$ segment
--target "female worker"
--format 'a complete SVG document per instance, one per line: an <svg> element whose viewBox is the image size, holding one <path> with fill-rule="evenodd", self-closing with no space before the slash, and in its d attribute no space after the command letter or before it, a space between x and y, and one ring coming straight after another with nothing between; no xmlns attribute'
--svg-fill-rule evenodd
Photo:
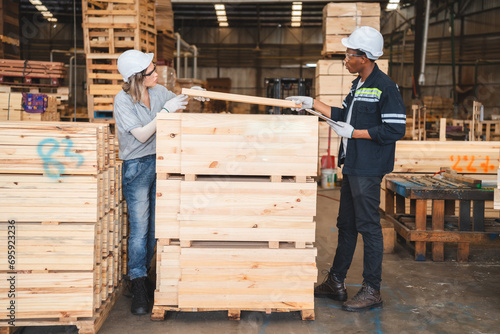
<svg viewBox="0 0 500 334"><path fill-rule="evenodd" d="M154 54L141 52L136 50L129 50L120 55L117 62L118 70L124 79L123 90L116 95L114 102L114 115L116 123L116 130L119 142L119 158L123 160L123 176L122 183L124 196L127 204L130 226L130 232L128 242L128 274L132 284L132 292L133 296L131 310L133 315L142 315L148 313L148 293L146 285L147 274L154 254L155 244L155 208L156 174L155 166L156 154L156 115L160 112L175 112L181 109L185 109L187 104L187 95L177 95L157 83L156 65L152 61Z"/></svg>

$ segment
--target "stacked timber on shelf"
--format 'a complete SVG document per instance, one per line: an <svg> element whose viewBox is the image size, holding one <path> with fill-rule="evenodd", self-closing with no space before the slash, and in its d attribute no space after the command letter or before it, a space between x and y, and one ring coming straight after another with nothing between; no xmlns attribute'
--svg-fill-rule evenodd
<svg viewBox="0 0 500 334"><path fill-rule="evenodd" d="M58 101L56 96L48 96L48 102L46 110L41 113L29 113L24 110L22 104L22 93L18 92L12 92L10 87L0 86L0 121L60 121L60 114L58 108Z"/></svg>
<svg viewBox="0 0 500 334"><path fill-rule="evenodd" d="M4 306L15 305L15 326L77 325L81 333L95 333L106 318L118 295L122 274L126 273L126 243L127 223L124 204L121 193L121 163L115 160L114 138L110 136L108 124L49 122L0 122L0 248L14 250L13 256L9 258L7 251L1 252L0 278L4 283L8 278L14 281L15 294L8 294L5 284L0 290L0 304ZM0 327L7 327L12 314L7 307L2 307L0 314Z"/></svg>
<svg viewBox="0 0 500 334"><path fill-rule="evenodd" d="M466 175L484 180L495 180L500 158L500 142L477 142L441 141L405 141L396 142L395 164L394 171L386 176L396 175L410 175L414 176L431 175L441 170L441 168L449 168L459 174ZM493 202L486 202L486 207L485 216L490 217L500 217L499 211L493 210ZM381 200L380 208L385 211L385 180L382 181ZM428 212L430 215L432 209L429 203ZM410 202L406 200L406 205L409 209Z"/></svg>
<svg viewBox="0 0 500 334"><path fill-rule="evenodd" d="M66 70L63 63L57 62L38 61L26 60L0 59L0 84L18 84L35 85L49 87L58 87L66 74Z"/></svg>
<svg viewBox="0 0 500 334"><path fill-rule="evenodd" d="M0 58L13 59L19 59L20 55L19 30L19 2L16 0L0 0Z"/></svg>
<svg viewBox="0 0 500 334"><path fill-rule="evenodd" d="M127 1L119 0L114 1L104 0L83 0L83 24L88 84L87 95L89 119L96 121L108 121L113 119L113 105L114 97L121 89L123 83L122 78L117 69L117 60L120 54L129 49L134 49L150 53L156 53L155 4L153 0L131 0Z"/></svg>
<svg viewBox="0 0 500 334"><path fill-rule="evenodd" d="M440 96L423 96L423 103L426 109L427 115L431 116L435 116L445 118L452 118L454 109L453 104L453 99L449 98L445 98Z"/></svg>
<svg viewBox="0 0 500 334"><path fill-rule="evenodd" d="M317 62L315 78L315 83L316 99L317 99L331 106L341 107L343 100L348 94L352 86L352 82L357 76L357 74L351 74L344 66L343 60L339 59L322 59ZM383 72L387 74L388 66L388 60L384 59L380 59L375 62Z"/></svg>
<svg viewBox="0 0 500 334"><path fill-rule="evenodd" d="M156 235L158 242L157 265L157 284L152 319L163 319L167 310L196 311L227 310L230 318L239 319L241 310L276 312L301 311L303 319L314 319L314 304L313 289L317 276L315 238L316 184L310 176L316 175L318 150L318 122L316 117L281 115L254 115L163 113L158 115L157 132L157 176Z"/></svg>
<svg viewBox="0 0 500 334"><path fill-rule="evenodd" d="M357 28L363 26L370 26L380 31L380 3L355 2L343 3L335 3L333 2L326 5L323 10L323 49L322 54L325 56L333 54L344 54L346 49L341 42L342 38L347 37Z"/></svg>
<svg viewBox="0 0 500 334"><path fill-rule="evenodd" d="M172 9L171 0L165 0L167 1L161 0L163 1L156 1L156 28L158 33L157 38L157 59L162 60L168 65L173 65L175 47L174 26L174 14Z"/></svg>

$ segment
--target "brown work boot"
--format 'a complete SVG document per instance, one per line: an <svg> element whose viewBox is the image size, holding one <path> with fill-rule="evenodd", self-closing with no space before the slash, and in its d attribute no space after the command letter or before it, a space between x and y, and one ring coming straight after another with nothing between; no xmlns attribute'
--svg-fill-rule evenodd
<svg viewBox="0 0 500 334"><path fill-rule="evenodd" d="M380 295L380 291L373 288L367 284L363 283L362 287L354 297L350 300L346 302L342 305L342 309L346 311L357 312L374 309L382 308L383 304L382 299Z"/></svg>
<svg viewBox="0 0 500 334"><path fill-rule="evenodd" d="M325 270L326 271L321 272L328 276L326 276L322 284L314 288L314 297L327 297L339 301L347 301L347 293L344 281L342 281L334 274Z"/></svg>

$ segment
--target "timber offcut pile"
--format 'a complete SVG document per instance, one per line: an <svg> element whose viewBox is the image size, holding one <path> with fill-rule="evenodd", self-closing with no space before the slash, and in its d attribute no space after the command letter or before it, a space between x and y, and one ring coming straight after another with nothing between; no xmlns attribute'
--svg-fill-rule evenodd
<svg viewBox="0 0 500 334"><path fill-rule="evenodd" d="M113 119L113 103L114 97L121 89L123 82L122 78L117 69L117 60L121 53L130 49L134 49L149 53L156 53L155 4L155 0L91 0L83 0L83 24L87 71L88 85L87 95L89 119L96 121Z"/></svg>
<svg viewBox="0 0 500 334"><path fill-rule="evenodd" d="M355 2L343 3L331 2L326 5L323 10L323 49L322 54L326 56L333 54L344 54L346 49L341 42L342 38L347 37L357 28L363 26L370 26L380 31L380 3Z"/></svg>
<svg viewBox="0 0 500 334"><path fill-rule="evenodd" d="M241 310L273 312L301 311L303 319L314 319L314 303L313 288L317 278L315 238L316 184L311 177L316 175L318 154L318 122L316 117L281 115L252 115L164 113L158 115L157 132L157 177L156 236L158 240L157 267L157 284L152 319L157 320L164 319L166 311L197 311L226 310L230 318L239 319Z"/></svg>
<svg viewBox="0 0 500 334"><path fill-rule="evenodd" d="M121 163L115 160L114 141L109 132L109 126L104 124L43 122L2 122L0 126L0 248L4 250L0 255L0 279L4 282L11 280L10 287L4 283L0 288L0 327L9 325L22 326L77 325L81 333L95 333L102 324L116 299L122 275L126 272L126 242L127 224L124 202L121 195Z"/></svg>

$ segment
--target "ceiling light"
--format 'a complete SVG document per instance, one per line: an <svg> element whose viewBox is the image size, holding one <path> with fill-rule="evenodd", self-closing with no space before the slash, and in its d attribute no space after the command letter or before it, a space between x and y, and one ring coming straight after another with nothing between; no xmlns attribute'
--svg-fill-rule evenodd
<svg viewBox="0 0 500 334"><path fill-rule="evenodd" d="M293 27L300 27L301 26L301 22L292 22L291 25Z"/></svg>
<svg viewBox="0 0 500 334"><path fill-rule="evenodd" d="M228 23L226 22L219 22L219 26L222 27L228 27Z"/></svg>
<svg viewBox="0 0 500 334"><path fill-rule="evenodd" d="M301 11L292 11L292 16L301 16Z"/></svg>
<svg viewBox="0 0 500 334"><path fill-rule="evenodd" d="M313 68L317 67L317 63L309 63L305 64L306 67Z"/></svg>
<svg viewBox="0 0 500 334"><path fill-rule="evenodd" d="M217 19L219 22L227 22L227 17L225 16L218 16Z"/></svg>
<svg viewBox="0 0 500 334"><path fill-rule="evenodd" d="M389 3L400 3L400 0L389 0Z"/></svg>
<svg viewBox="0 0 500 334"><path fill-rule="evenodd" d="M45 11L40 13L45 17L53 17L53 14L52 13L48 11Z"/></svg>
<svg viewBox="0 0 500 334"><path fill-rule="evenodd" d="M297 16L291 18L292 23L293 22L300 22L301 21L301 17L295 17Z"/></svg>
<svg viewBox="0 0 500 334"><path fill-rule="evenodd" d="M292 10L300 10L298 11L302 10L302 4L293 4L292 6Z"/></svg>
<svg viewBox="0 0 500 334"><path fill-rule="evenodd" d="M398 8L398 4L396 3L388 3L386 9L389 10L394 10Z"/></svg>
<svg viewBox="0 0 500 334"><path fill-rule="evenodd" d="M51 17L46 19L48 20L46 21L53 22L57 22L58 21L57 18ZM53 27L55 28L56 27L55 23Z"/></svg>
<svg viewBox="0 0 500 334"><path fill-rule="evenodd" d="M30 2L31 4L36 6L37 5L42 5L41 1L39 0L30 0Z"/></svg>
<svg viewBox="0 0 500 334"><path fill-rule="evenodd" d="M216 15L219 16L226 16L226 11L224 10L218 10L217 12L216 10Z"/></svg>
<svg viewBox="0 0 500 334"><path fill-rule="evenodd" d="M225 10L225 5L223 4L214 4L215 9L216 11L219 10Z"/></svg>
<svg viewBox="0 0 500 334"><path fill-rule="evenodd" d="M37 10L41 12L45 11L49 11L48 10L45 6L41 5L36 5L38 6L35 6Z"/></svg>

